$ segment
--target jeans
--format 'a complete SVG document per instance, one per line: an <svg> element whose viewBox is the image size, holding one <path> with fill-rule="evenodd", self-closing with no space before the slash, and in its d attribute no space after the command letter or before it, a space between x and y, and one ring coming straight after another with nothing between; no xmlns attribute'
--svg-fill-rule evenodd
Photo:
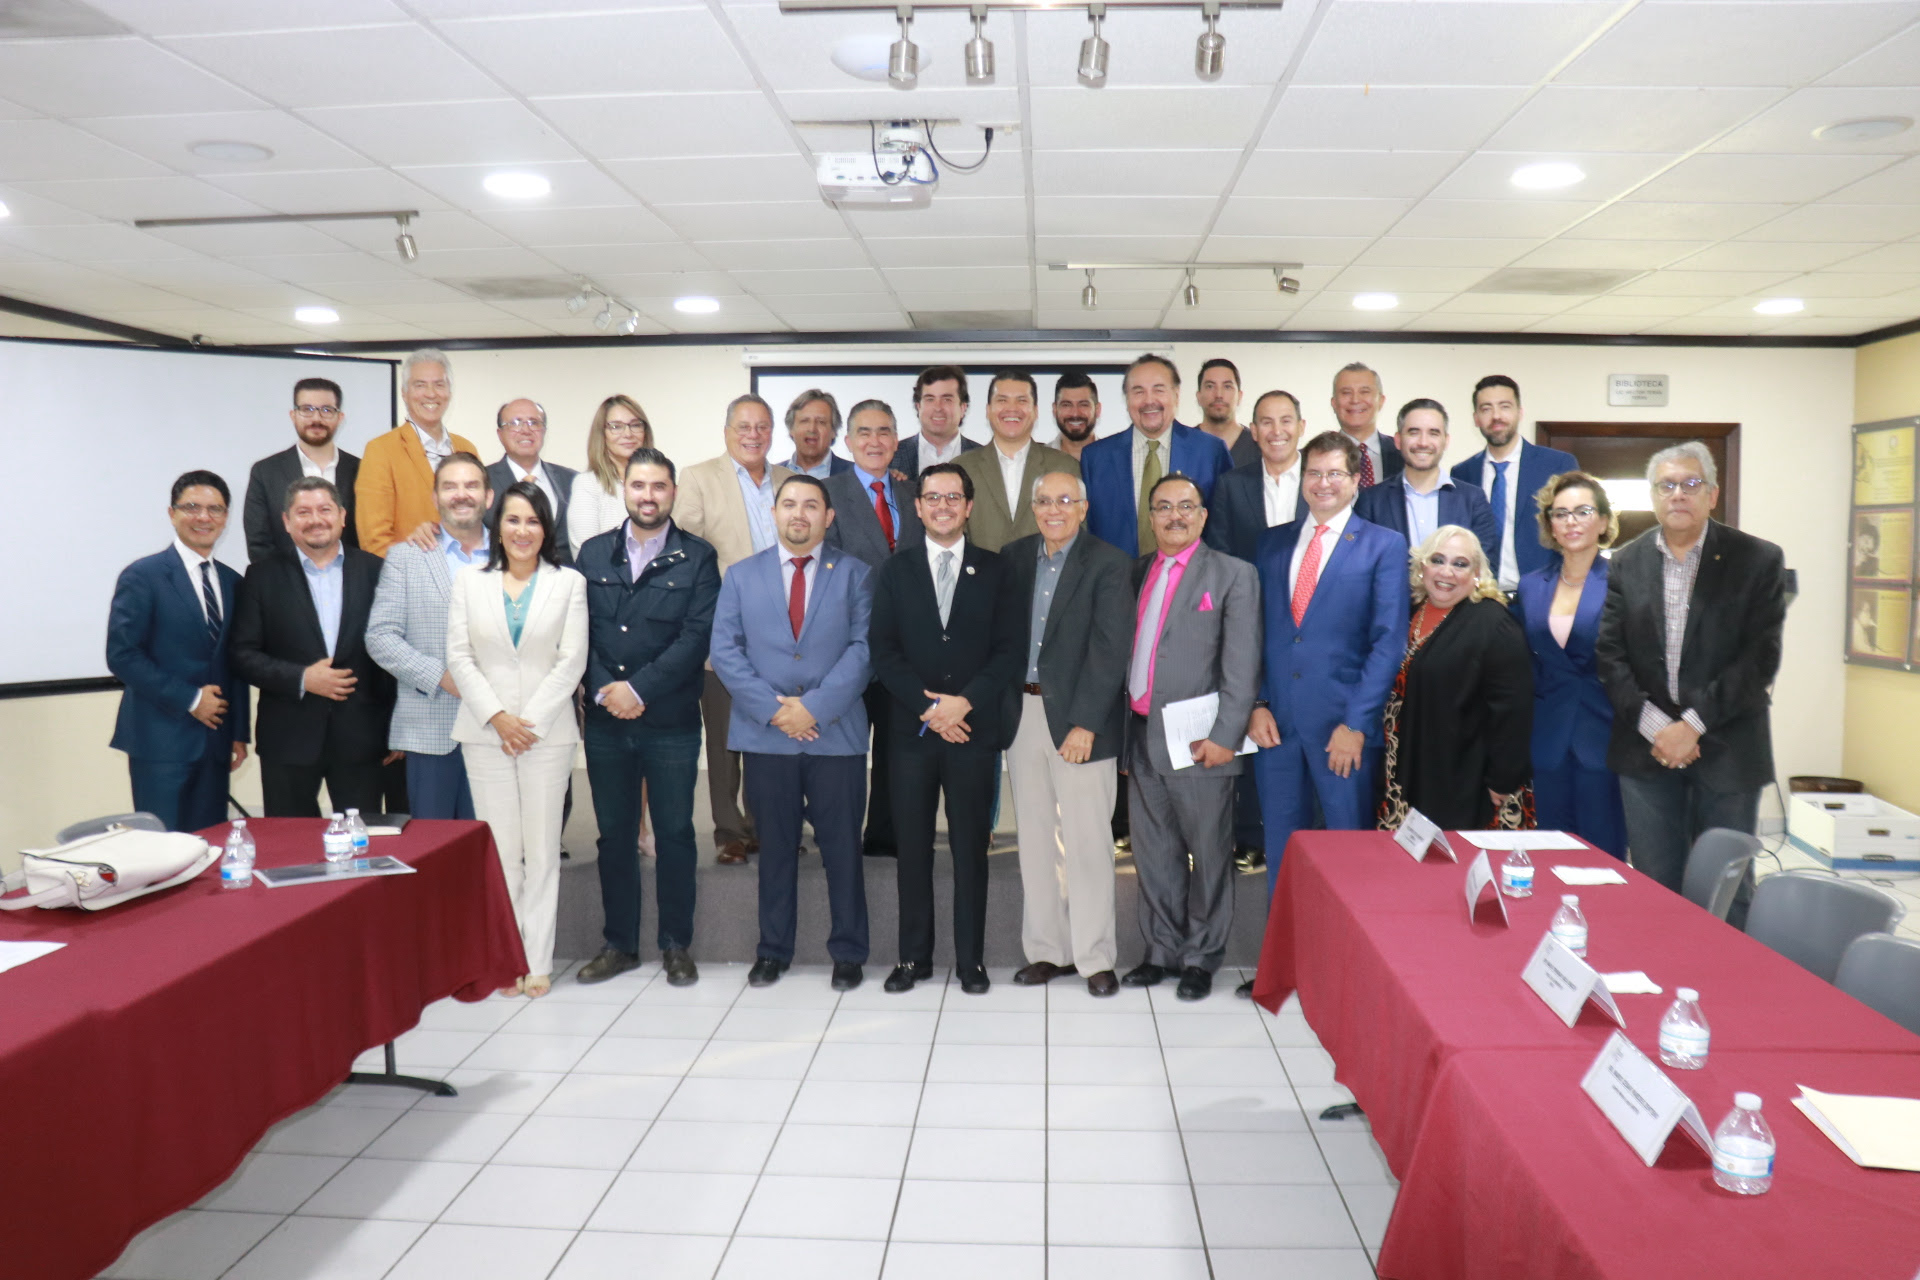
<svg viewBox="0 0 1920 1280"><path fill-rule="evenodd" d="M645 719L622 721L596 713L588 717L583 739L598 828L598 864L605 918L605 945L628 955L638 955L642 889L637 842L643 781L656 842L656 890L659 898L657 944L662 952L691 945L695 899L696 846L692 816L701 740L699 727L661 730L649 726Z"/></svg>
<svg viewBox="0 0 1920 1280"><path fill-rule="evenodd" d="M1759 788L1722 792L1703 785L1690 771L1682 768L1645 776L1621 776L1621 781L1631 865L1677 893L1682 889L1688 857L1694 842L1707 828L1724 827L1754 835L1757 824ZM1729 910L1728 923L1743 930L1753 892L1754 875L1750 866Z"/></svg>

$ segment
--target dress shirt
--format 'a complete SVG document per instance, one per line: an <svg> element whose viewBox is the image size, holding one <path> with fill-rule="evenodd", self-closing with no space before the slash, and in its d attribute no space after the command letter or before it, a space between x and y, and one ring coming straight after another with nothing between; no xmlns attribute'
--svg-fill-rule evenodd
<svg viewBox="0 0 1920 1280"><path fill-rule="evenodd" d="M333 460L324 465L317 463L302 449L296 446L295 452L299 460L303 477L323 478L330 483L337 483L336 478L339 455L338 448L334 452Z"/></svg>
<svg viewBox="0 0 1920 1280"><path fill-rule="evenodd" d="M1683 556L1675 557L1664 538L1664 530L1656 530L1656 544L1661 554L1664 598L1664 654L1669 698L1677 705L1679 701L1679 670L1692 592L1700 565L1705 538L1705 532ZM1650 742L1675 719L1649 700L1644 703L1637 727L1643 737ZM1695 710L1686 708L1681 717L1696 733L1705 734L1705 725Z"/></svg>
<svg viewBox="0 0 1920 1280"><path fill-rule="evenodd" d="M1134 504L1137 511L1142 499L1140 488L1147 459L1149 437L1135 426L1132 430L1132 476ZM1170 456L1172 434L1170 428L1157 437L1159 445L1159 460L1162 477L1174 471Z"/></svg>
<svg viewBox="0 0 1920 1280"><path fill-rule="evenodd" d="M204 557L194 551L176 535L173 545L185 568L193 594L201 606L204 621L211 622L205 595L201 587L200 564L213 564L212 576L215 590L219 591L219 581L217 565L210 556ZM188 709L189 713L198 708L203 694L202 690L196 690Z"/></svg>
<svg viewBox="0 0 1920 1280"><path fill-rule="evenodd" d="M824 481L831 476L833 456L830 451L817 467L807 468L800 466L796 455L781 464L797 474L810 476Z"/></svg>
<svg viewBox="0 0 1920 1280"><path fill-rule="evenodd" d="M1261 472L1266 524L1270 527L1292 522L1299 513L1299 497L1301 463L1297 454L1294 463L1277 477L1268 473L1263 464Z"/></svg>
<svg viewBox="0 0 1920 1280"><path fill-rule="evenodd" d="M889 475L872 475L857 463L852 467L859 481L869 507L873 507L874 499L873 485L878 481L881 485L881 492L892 520L896 544L901 532L900 514Z"/></svg>
<svg viewBox="0 0 1920 1280"><path fill-rule="evenodd" d="M407 424L413 427L432 467L452 454L451 436L442 425L442 437L436 440L424 429L409 420Z"/></svg>
<svg viewBox="0 0 1920 1280"><path fill-rule="evenodd" d="M443 530L439 536L439 549L446 562L450 582L464 568L478 565L484 567L490 555L490 538L483 524L479 545L470 553L451 535Z"/></svg>
<svg viewBox="0 0 1920 1280"><path fill-rule="evenodd" d="M337 648L344 598L344 573L345 549L343 544L336 546L333 558L324 568L318 566L303 548L297 548L297 555L318 618L329 659ZM303 679L299 694L303 698L306 692Z"/></svg>
<svg viewBox="0 0 1920 1280"><path fill-rule="evenodd" d="M963 449L963 438L957 431L945 449L937 448L923 433L918 437L917 459L921 473L933 465L957 461Z"/></svg>
<svg viewBox="0 0 1920 1280"><path fill-rule="evenodd" d="M964 535L949 547L939 546L929 533L925 540L924 547L937 600L938 591L940 555L950 550L953 554L954 589L956 594L960 575L967 571L964 563L966 544ZM947 624L947 618L941 618L943 629Z"/></svg>
<svg viewBox="0 0 1920 1280"><path fill-rule="evenodd" d="M523 471L517 462L509 457L504 459L515 482L530 480L537 485L548 498L550 511L557 514L560 509L560 497L550 480L545 466L537 461L533 471ZM558 532L564 537L564 530Z"/></svg>
<svg viewBox="0 0 1920 1280"><path fill-rule="evenodd" d="M756 552L774 545L777 539L772 509L774 492L771 464L764 464L764 479L756 485L747 469L736 460L732 460L738 483L746 509L752 546Z"/></svg>
<svg viewBox="0 0 1920 1280"><path fill-rule="evenodd" d="M1518 499L1522 455L1526 446L1524 439L1516 438L1515 447L1507 461L1504 523L1498 555L1500 564L1497 580L1502 591L1510 595L1517 589L1519 578L1515 545L1515 512L1520 509ZM1483 461L1481 484L1482 490L1491 499L1496 472L1494 460L1489 450Z"/></svg>
<svg viewBox="0 0 1920 1280"><path fill-rule="evenodd" d="M810 551L798 554L810 557L809 562L801 571L804 575L803 598L805 607L810 607L811 594L817 579L817 571L824 543L817 543ZM790 599L797 555L782 543L779 553L782 577L782 600Z"/></svg>
<svg viewBox="0 0 1920 1280"><path fill-rule="evenodd" d="M630 517L624 525L624 539L631 581L637 584L643 571L663 549L669 526L663 523L659 533L643 541L637 538L633 522Z"/></svg>
<svg viewBox="0 0 1920 1280"><path fill-rule="evenodd" d="M997 440L991 447L998 463L1007 501L1008 511L1017 524L1023 496L1019 492L1032 443L1030 437L1011 457L1001 449Z"/></svg>
<svg viewBox="0 0 1920 1280"><path fill-rule="evenodd" d="M1142 584L1137 616L1133 658L1130 667L1128 689L1131 709L1142 716L1150 713L1158 644L1164 631L1166 619L1185 569L1199 544L1197 540L1172 558L1158 553ZM1156 581L1162 574L1166 575L1159 616L1150 638L1145 635L1146 615L1153 600ZM1147 646L1144 655L1144 673L1140 671L1143 661L1142 644ZM1135 686L1141 690L1139 697L1132 696ZM1144 680L1135 679L1143 674Z"/></svg>
<svg viewBox="0 0 1920 1280"><path fill-rule="evenodd" d="M1321 555L1316 582L1324 580L1332 557L1352 513L1352 504L1350 504L1324 523L1308 515L1303 524L1291 559L1289 571L1289 601L1298 582L1305 551L1316 531L1323 523L1331 529L1330 534L1322 540Z"/></svg>
<svg viewBox="0 0 1920 1280"><path fill-rule="evenodd" d="M1439 527L1438 502L1441 491L1450 489L1454 486L1450 478L1444 478L1430 490L1423 493L1417 490L1403 472L1404 501L1408 524L1410 547L1416 548Z"/></svg>
<svg viewBox="0 0 1920 1280"><path fill-rule="evenodd" d="M1035 581L1030 607L1030 628L1029 659L1025 682L1037 684L1039 680L1038 663L1048 617L1064 563L1078 536L1077 532L1058 552L1048 554L1044 539L1038 544Z"/></svg>

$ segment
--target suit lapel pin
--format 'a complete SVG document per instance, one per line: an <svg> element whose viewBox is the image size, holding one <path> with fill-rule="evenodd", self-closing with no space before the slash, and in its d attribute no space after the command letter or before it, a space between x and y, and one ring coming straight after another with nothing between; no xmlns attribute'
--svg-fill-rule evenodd
<svg viewBox="0 0 1920 1280"><path fill-rule="evenodd" d="M975 568L972 566L966 566L965 570L966 574L971 575L975 574Z"/></svg>

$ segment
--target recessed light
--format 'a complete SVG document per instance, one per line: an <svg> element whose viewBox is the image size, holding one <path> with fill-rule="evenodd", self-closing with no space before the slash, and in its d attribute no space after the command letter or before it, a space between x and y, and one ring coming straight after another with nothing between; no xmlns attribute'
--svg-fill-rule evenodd
<svg viewBox="0 0 1920 1280"><path fill-rule="evenodd" d="M270 148L249 142L233 140L205 140L190 144L189 151L202 158L231 163L258 163L272 158L274 153Z"/></svg>
<svg viewBox="0 0 1920 1280"><path fill-rule="evenodd" d="M0 202L0 218L5 218L10 216L10 211L4 202Z"/></svg>
<svg viewBox="0 0 1920 1280"><path fill-rule="evenodd" d="M1778 297L1766 299L1758 303L1752 308L1755 313L1769 316L1798 314L1806 308L1802 299L1789 297Z"/></svg>
<svg viewBox="0 0 1920 1280"><path fill-rule="evenodd" d="M829 57L836 67L847 74L866 81L884 83L888 81L891 49L895 39L894 33L871 32L849 35L835 42ZM922 71L934 63L934 56L926 48L920 48L917 67Z"/></svg>
<svg viewBox="0 0 1920 1280"><path fill-rule="evenodd" d="M1372 311L1384 311L1396 308L1399 302L1397 295L1390 293L1362 293L1354 297L1353 304L1356 309Z"/></svg>
<svg viewBox="0 0 1920 1280"><path fill-rule="evenodd" d="M334 308L323 306L303 306L295 310L294 317L297 322L305 324L331 324L339 321L339 314Z"/></svg>
<svg viewBox="0 0 1920 1280"><path fill-rule="evenodd" d="M1824 142L1851 143L1874 141L1897 135L1911 128L1914 122L1911 118L1902 116L1888 116L1857 119L1838 122L1815 129L1812 136Z"/></svg>
<svg viewBox="0 0 1920 1280"><path fill-rule="evenodd" d="M673 306L676 311L687 314L715 314L720 308L720 302L715 298L703 296L686 296L675 299Z"/></svg>
<svg viewBox="0 0 1920 1280"><path fill-rule="evenodd" d="M1542 162L1523 166L1515 170L1510 180L1513 185L1525 190L1559 190L1578 184L1587 176L1580 167L1570 162Z"/></svg>
<svg viewBox="0 0 1920 1280"><path fill-rule="evenodd" d="M483 181L483 186L490 194L509 199L536 199L548 195L551 190L551 182L542 174L520 171L504 171L488 175Z"/></svg>

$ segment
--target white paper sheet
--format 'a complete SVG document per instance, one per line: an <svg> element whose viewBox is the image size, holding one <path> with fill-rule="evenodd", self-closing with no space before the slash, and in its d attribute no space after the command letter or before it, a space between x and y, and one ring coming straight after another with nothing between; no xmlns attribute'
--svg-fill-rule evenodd
<svg viewBox="0 0 1920 1280"><path fill-rule="evenodd" d="M1822 1093L1800 1084L1801 1097L1793 1099L1794 1104L1855 1163L1867 1167L1920 1172L1920 1099Z"/></svg>
<svg viewBox="0 0 1920 1280"><path fill-rule="evenodd" d="M4 972L42 957L67 945L55 942L0 941L0 972Z"/></svg>
<svg viewBox="0 0 1920 1280"><path fill-rule="evenodd" d="M1565 832L1549 830L1533 831L1463 831L1459 833L1469 842L1482 849L1501 851L1522 847L1529 851L1552 850L1578 850L1588 847L1577 838Z"/></svg>
<svg viewBox="0 0 1920 1280"><path fill-rule="evenodd" d="M1166 704L1162 712L1168 750L1173 769L1177 770L1195 766L1191 754L1191 744L1208 736L1219 714L1219 693L1211 693L1202 696ZM1235 755L1247 755L1257 751L1259 746L1248 736Z"/></svg>
<svg viewBox="0 0 1920 1280"><path fill-rule="evenodd" d="M1575 886L1622 885L1629 883L1618 871L1607 867L1573 867L1556 865L1549 869L1564 885Z"/></svg>
<svg viewBox="0 0 1920 1280"><path fill-rule="evenodd" d="M1602 981L1609 992L1613 994L1663 994L1663 988L1651 980L1644 971L1628 971L1600 975Z"/></svg>

